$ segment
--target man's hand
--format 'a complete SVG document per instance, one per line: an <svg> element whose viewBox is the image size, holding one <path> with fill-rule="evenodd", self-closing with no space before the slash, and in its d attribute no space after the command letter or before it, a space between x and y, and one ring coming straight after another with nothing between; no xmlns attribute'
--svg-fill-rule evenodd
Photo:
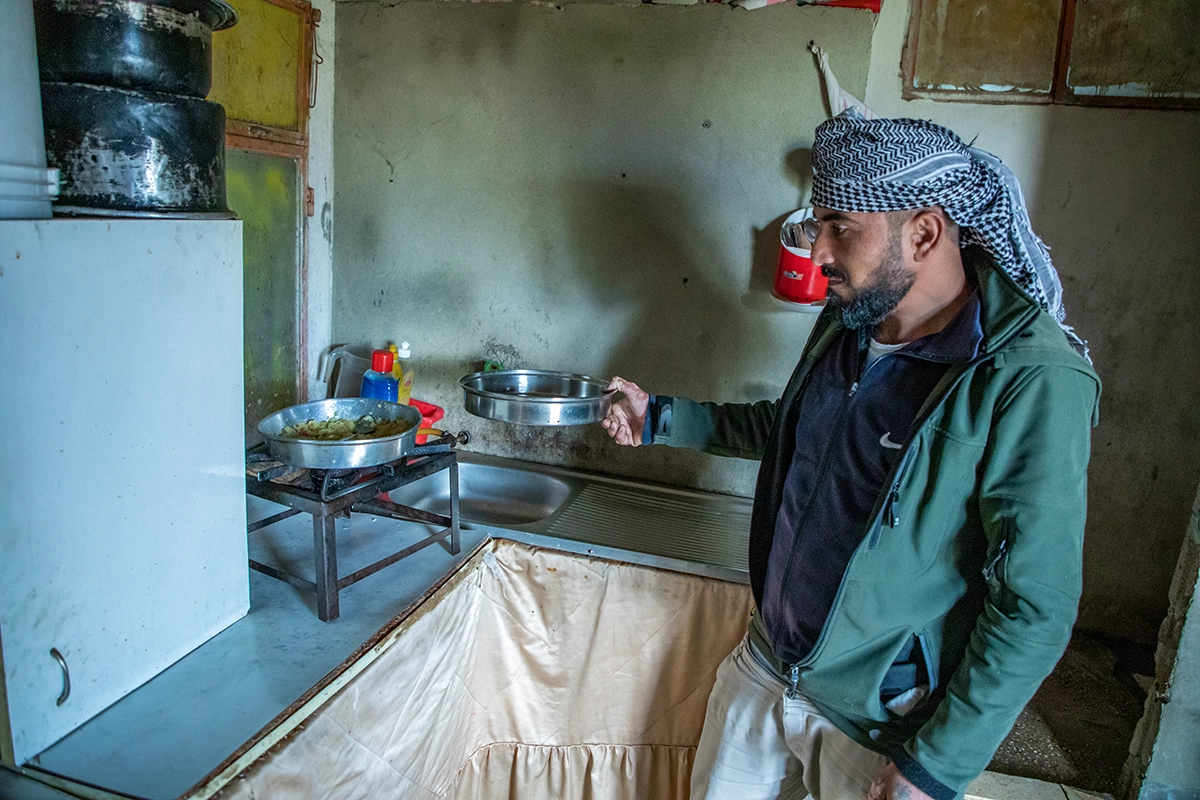
<svg viewBox="0 0 1200 800"><path fill-rule="evenodd" d="M923 792L904 777L893 763L890 762L872 784L865 800L932 800L929 795Z"/></svg>
<svg viewBox="0 0 1200 800"><path fill-rule="evenodd" d="M625 396L612 404L609 415L601 423L611 437L620 445L639 446L642 441L642 434L649 402L649 394L633 383L615 376L607 389L620 391Z"/></svg>

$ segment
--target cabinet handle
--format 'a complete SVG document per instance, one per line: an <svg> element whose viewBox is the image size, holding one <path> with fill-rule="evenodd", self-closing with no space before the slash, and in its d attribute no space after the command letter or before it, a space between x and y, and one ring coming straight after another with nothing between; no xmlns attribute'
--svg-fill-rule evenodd
<svg viewBox="0 0 1200 800"><path fill-rule="evenodd" d="M49 653L57 662L62 670L63 678L63 688L61 693L56 702L57 707L63 705L69 697L71 689L69 671L65 658L57 648L52 648Z"/></svg>

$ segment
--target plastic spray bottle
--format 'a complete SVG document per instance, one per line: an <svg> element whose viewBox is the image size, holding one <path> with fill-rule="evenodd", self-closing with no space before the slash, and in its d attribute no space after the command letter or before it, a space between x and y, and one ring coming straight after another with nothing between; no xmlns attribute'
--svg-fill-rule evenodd
<svg viewBox="0 0 1200 800"><path fill-rule="evenodd" d="M375 350L372 355L372 368L364 373L359 397L380 399L396 402L398 397L398 383L393 374L394 355L388 350Z"/></svg>

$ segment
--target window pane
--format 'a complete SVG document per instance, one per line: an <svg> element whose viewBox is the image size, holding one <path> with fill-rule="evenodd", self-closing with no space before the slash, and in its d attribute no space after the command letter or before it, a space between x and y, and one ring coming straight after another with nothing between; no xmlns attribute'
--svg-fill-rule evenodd
<svg viewBox="0 0 1200 800"><path fill-rule="evenodd" d="M1018 92L1048 94L1052 87L1062 0L990 0L986 3L964 2L960 0L917 0L913 5L917 34L912 88L920 90L963 90L975 92Z"/></svg>
<svg viewBox="0 0 1200 800"><path fill-rule="evenodd" d="M1088 0L1077 5L1067 86L1074 94L1143 97L1200 97L1200 4L1178 0L1140 0L1136 4L1124 0Z"/></svg>
<svg viewBox="0 0 1200 800"><path fill-rule="evenodd" d="M231 0L239 15L239 22L231 28L213 34L213 86L208 98L225 106L227 118L295 131L299 129L300 111L297 100L303 28L301 16L293 11L275 5L265 0Z"/></svg>
<svg viewBox="0 0 1200 800"><path fill-rule="evenodd" d="M263 441L257 432L257 423L270 413L296 403L298 362L297 329L298 307L298 268L300 233L299 171L297 162L291 157L227 149L226 175L228 204L243 221L244 297L244 352L247 446Z"/></svg>

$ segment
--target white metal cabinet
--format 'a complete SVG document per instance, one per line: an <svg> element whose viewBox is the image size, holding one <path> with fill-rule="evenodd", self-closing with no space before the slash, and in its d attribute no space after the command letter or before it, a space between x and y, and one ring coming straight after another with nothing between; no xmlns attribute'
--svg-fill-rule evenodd
<svg viewBox="0 0 1200 800"><path fill-rule="evenodd" d="M218 221L60 219L40 222L0 222L0 558L0 655L7 712L0 702L0 737L9 760L25 762L246 613L248 605L243 416L241 222ZM64 679L51 648L65 656L70 673L70 698L57 706Z"/></svg>

